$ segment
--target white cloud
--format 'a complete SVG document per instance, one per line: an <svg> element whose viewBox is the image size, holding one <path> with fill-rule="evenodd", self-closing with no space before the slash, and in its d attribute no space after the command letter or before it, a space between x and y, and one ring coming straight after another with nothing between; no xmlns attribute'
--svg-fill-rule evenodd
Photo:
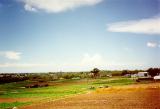
<svg viewBox="0 0 160 109"><path fill-rule="evenodd" d="M24 6L25 10L36 12L37 12L37 10L29 5L27 4Z"/></svg>
<svg viewBox="0 0 160 109"><path fill-rule="evenodd" d="M83 66L97 66L104 65L104 61L103 57L99 54L97 54L91 55L87 53L83 55L82 59L80 64Z"/></svg>
<svg viewBox="0 0 160 109"><path fill-rule="evenodd" d="M0 68L1 72L44 72L57 71L55 72L64 71L89 71L93 69L95 67L99 68L100 70L109 69L114 69L112 70L119 69L124 69L136 67L142 67L143 63L139 63L132 61L127 62L127 61L122 59L118 60L119 58L118 59L106 58L102 55L98 53L94 54L90 54L86 53L81 56L82 57L76 60L78 61L68 60L64 60L61 62L56 62L55 61L49 62L36 62L38 63L30 62L23 62L25 63L19 62L15 62L13 63L9 62L4 63L0 63Z"/></svg>
<svg viewBox="0 0 160 109"><path fill-rule="evenodd" d="M21 55L22 53L21 52L9 51L2 51L1 50L0 55L5 57L6 58L13 60L20 60L21 59Z"/></svg>
<svg viewBox="0 0 160 109"><path fill-rule="evenodd" d="M84 53L86 54L82 54L81 59L80 57L77 61L73 60L75 61L69 61L69 60L60 64L58 64L54 67L61 70L58 71L62 70L60 71L89 71L96 67L100 69L103 69L107 67L107 60L106 62L104 58L101 54L95 53L97 54L92 54Z"/></svg>
<svg viewBox="0 0 160 109"><path fill-rule="evenodd" d="M159 46L157 42L147 42L147 46L151 48L155 48Z"/></svg>
<svg viewBox="0 0 160 109"><path fill-rule="evenodd" d="M135 20L118 22L109 24L107 28L108 31L113 32L121 32L136 33L149 34L153 34L160 35L160 16L156 16L158 17L154 17L146 19Z"/></svg>
<svg viewBox="0 0 160 109"><path fill-rule="evenodd" d="M25 10L29 11L33 11L42 10L49 13L54 13L63 12L68 10L72 10L79 7L84 6L90 6L95 5L103 1L104 0L18 0L24 3L24 6Z"/></svg>
<svg viewBox="0 0 160 109"><path fill-rule="evenodd" d="M128 62L128 61L121 59L117 58L119 59L114 59L106 58L102 55L98 53L94 54L90 54L86 53L82 55L81 59L80 59L76 61L70 61L69 63L69 61L65 63L58 66L54 66L56 67L62 71L89 71L96 67L97 68L101 69L99 70L112 69L112 70L119 69L127 69L135 67L135 68L139 66L142 67L143 63L131 61Z"/></svg>
<svg viewBox="0 0 160 109"><path fill-rule="evenodd" d="M77 71L86 70L90 70L95 67L102 68L106 66L106 62L102 55L97 53L98 54L92 54L92 55L87 53L85 54L83 54L81 58L79 60L75 61L66 61L65 63L65 59L62 63L56 63L48 62L47 64L45 63L23 63L19 62L13 63L2 63L0 64L0 68L12 68L19 69L24 68L25 70L25 68L33 70L35 69L39 70L37 69L42 69L42 70L46 69L50 69L50 71ZM5 55L6 57L6 53L5 51ZM4 51L3 54L4 56Z"/></svg>

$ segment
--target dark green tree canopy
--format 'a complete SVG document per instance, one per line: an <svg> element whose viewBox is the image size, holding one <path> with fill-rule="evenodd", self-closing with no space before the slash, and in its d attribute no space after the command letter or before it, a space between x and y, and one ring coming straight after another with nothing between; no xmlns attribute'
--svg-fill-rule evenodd
<svg viewBox="0 0 160 109"><path fill-rule="evenodd" d="M90 72L96 74L100 72L101 71L97 68L95 68Z"/></svg>
<svg viewBox="0 0 160 109"><path fill-rule="evenodd" d="M160 74L160 68L149 68L147 71L149 74L150 75L153 77Z"/></svg>
<svg viewBox="0 0 160 109"><path fill-rule="evenodd" d="M99 76L99 74L100 70L97 68L95 68L90 72L93 73L93 77L95 77Z"/></svg>

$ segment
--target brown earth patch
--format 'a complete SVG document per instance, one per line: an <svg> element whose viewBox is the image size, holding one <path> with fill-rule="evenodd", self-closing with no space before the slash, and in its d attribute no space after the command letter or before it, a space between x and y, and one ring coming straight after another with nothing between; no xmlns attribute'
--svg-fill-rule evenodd
<svg viewBox="0 0 160 109"><path fill-rule="evenodd" d="M33 98L0 98L0 103L4 102L2 103L6 102L8 103L15 102L29 102L35 99Z"/></svg>
<svg viewBox="0 0 160 109"><path fill-rule="evenodd" d="M153 84L134 85L118 87L108 88L101 88L96 90L95 92L76 96L64 99L53 101L46 101L45 103L41 103L24 107L20 109L160 109L160 102L159 104L160 98L160 84L158 83L151 83Z"/></svg>

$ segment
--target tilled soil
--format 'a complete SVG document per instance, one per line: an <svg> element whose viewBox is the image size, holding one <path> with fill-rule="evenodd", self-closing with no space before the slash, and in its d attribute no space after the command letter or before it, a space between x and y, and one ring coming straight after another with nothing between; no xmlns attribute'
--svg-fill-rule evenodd
<svg viewBox="0 0 160 109"><path fill-rule="evenodd" d="M29 102L35 99L31 98L0 98L0 103L4 103L5 102L9 103L14 102Z"/></svg>
<svg viewBox="0 0 160 109"><path fill-rule="evenodd" d="M122 90L119 88L112 88L104 89L104 88L96 90L97 91L93 92L87 94L79 95L72 97L67 98L53 101L46 101L46 102L28 106L20 108L23 109L160 109L160 84L154 84L146 85L148 84L144 85L126 86L122 88ZM133 89L135 88L136 90Z"/></svg>

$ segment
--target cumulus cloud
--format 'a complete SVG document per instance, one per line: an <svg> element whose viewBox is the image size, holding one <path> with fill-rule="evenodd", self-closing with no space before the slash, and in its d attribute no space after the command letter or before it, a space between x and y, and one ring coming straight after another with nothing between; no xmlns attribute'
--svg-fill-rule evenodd
<svg viewBox="0 0 160 109"><path fill-rule="evenodd" d="M147 42L147 46L151 48L155 48L159 46L157 42Z"/></svg>
<svg viewBox="0 0 160 109"><path fill-rule="evenodd" d="M27 4L24 6L25 10L36 12L37 12L37 10L29 5Z"/></svg>
<svg viewBox="0 0 160 109"><path fill-rule="evenodd" d="M81 63L81 66L103 66L105 63L103 57L99 54L95 54L91 55L87 53L83 55L80 65Z"/></svg>
<svg viewBox="0 0 160 109"><path fill-rule="evenodd" d="M125 21L112 23L108 25L107 30L111 32L121 32L136 33L149 34L153 35L152 34L160 35L160 16L157 16L155 17L144 19L137 20Z"/></svg>
<svg viewBox="0 0 160 109"><path fill-rule="evenodd" d="M50 13L54 13L63 12L68 10L72 10L79 7L84 6L92 6L97 4L103 1L104 0L18 0L24 3L24 6L25 10L30 11L35 11L33 12L40 10Z"/></svg>
<svg viewBox="0 0 160 109"><path fill-rule="evenodd" d="M80 58L76 61L69 60L65 62L62 63L64 64L58 64L58 67L56 64L55 68L61 69L61 71L88 71L94 68L94 67L98 67L100 69L106 68L107 64L107 60L106 62L105 59L101 54L97 53L91 54L87 53L83 53L85 54L82 54L81 58Z"/></svg>
<svg viewBox="0 0 160 109"><path fill-rule="evenodd" d="M0 55L3 56L8 59L15 60L20 60L21 59L21 55L22 53L21 52L11 51L2 51L1 50Z"/></svg>

